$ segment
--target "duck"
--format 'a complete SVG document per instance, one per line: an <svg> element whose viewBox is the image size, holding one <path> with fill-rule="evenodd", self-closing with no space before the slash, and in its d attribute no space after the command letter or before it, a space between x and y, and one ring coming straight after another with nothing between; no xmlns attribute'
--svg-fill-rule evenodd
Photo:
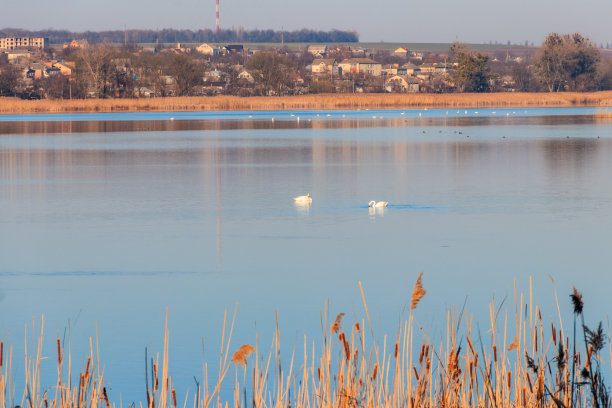
<svg viewBox="0 0 612 408"><path fill-rule="evenodd" d="M297 203L308 203L312 202L312 197L311 199L309 192L308 194L300 196L294 198L294 201Z"/></svg>
<svg viewBox="0 0 612 408"><path fill-rule="evenodd" d="M369 208L370 207L377 208L383 208L387 207L388 203L389 202L381 201L377 202L373 200L368 203Z"/></svg>

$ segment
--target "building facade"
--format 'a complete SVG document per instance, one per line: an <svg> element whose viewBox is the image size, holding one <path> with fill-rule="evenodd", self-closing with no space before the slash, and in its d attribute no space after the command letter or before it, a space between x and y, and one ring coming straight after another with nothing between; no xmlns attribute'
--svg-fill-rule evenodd
<svg viewBox="0 0 612 408"><path fill-rule="evenodd" d="M9 38L0 38L0 49L7 50L12 50L20 48L33 48L44 49L49 46L49 39L40 37L41 38L18 37L11 37Z"/></svg>

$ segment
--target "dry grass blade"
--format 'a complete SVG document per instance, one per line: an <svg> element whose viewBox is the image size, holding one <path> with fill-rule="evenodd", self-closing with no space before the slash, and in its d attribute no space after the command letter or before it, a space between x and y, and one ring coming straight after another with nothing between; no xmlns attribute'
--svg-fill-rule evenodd
<svg viewBox="0 0 612 408"><path fill-rule="evenodd" d="M332 325L331 326L331 333L333 334L341 330L342 329L341 322L341 321L344 315L344 313L339 313L336 317Z"/></svg>
<svg viewBox="0 0 612 408"><path fill-rule="evenodd" d="M234 362L236 364L241 364L247 365L247 359L246 359L249 355L255 351L254 347L248 344L241 346L233 355L230 362Z"/></svg>
<svg viewBox="0 0 612 408"><path fill-rule="evenodd" d="M415 309L417 306L419 302L424 296L426 294L426 290L423 288L422 283L422 278L423 272L421 272L418 277L413 290L411 301L411 310Z"/></svg>

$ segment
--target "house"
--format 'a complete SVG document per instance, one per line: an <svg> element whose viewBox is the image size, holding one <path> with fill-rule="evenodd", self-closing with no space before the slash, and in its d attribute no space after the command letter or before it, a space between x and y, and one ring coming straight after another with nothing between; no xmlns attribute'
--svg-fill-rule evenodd
<svg viewBox="0 0 612 408"><path fill-rule="evenodd" d="M331 74L337 73L338 69L338 65L335 59L331 58L317 58L312 61L311 67L311 72L318 75Z"/></svg>
<svg viewBox="0 0 612 408"><path fill-rule="evenodd" d="M225 73L217 69L206 72L205 73L205 81L218 81L222 79L225 75Z"/></svg>
<svg viewBox="0 0 612 408"><path fill-rule="evenodd" d="M230 53L244 53L244 46L240 44L231 44L224 47L227 52Z"/></svg>
<svg viewBox="0 0 612 408"><path fill-rule="evenodd" d="M381 67L382 74L388 76L399 75L398 70L402 69L398 67L398 64L387 64Z"/></svg>
<svg viewBox="0 0 612 408"><path fill-rule="evenodd" d="M399 47L393 51L393 55L399 57L404 57L408 56L409 52L409 51L407 48L403 47Z"/></svg>
<svg viewBox="0 0 612 408"><path fill-rule="evenodd" d="M420 92L420 85L419 81L411 77L407 77L396 75L385 81L385 91L388 92L416 93Z"/></svg>
<svg viewBox="0 0 612 408"><path fill-rule="evenodd" d="M420 82L417 80L410 77L406 79L407 84L407 88L406 92L411 93L416 93L420 92Z"/></svg>
<svg viewBox="0 0 612 408"><path fill-rule="evenodd" d="M434 73L439 74L445 74L449 72L449 70L446 64L434 64Z"/></svg>
<svg viewBox="0 0 612 408"><path fill-rule="evenodd" d="M49 77L57 75L61 75L61 70L58 68L54 66L50 66L52 67L47 67L44 72L44 76L47 77Z"/></svg>
<svg viewBox="0 0 612 408"><path fill-rule="evenodd" d="M340 73L343 74L347 73L364 74L374 76L381 76L382 72L382 64L368 58L350 58L344 60L338 64Z"/></svg>
<svg viewBox="0 0 612 408"><path fill-rule="evenodd" d="M403 64L401 68L402 68L403 75L410 75L408 76L415 75L419 73L420 73L420 67L414 64L409 62L410 63ZM398 73L399 75L399 70Z"/></svg>
<svg viewBox="0 0 612 408"><path fill-rule="evenodd" d="M420 66L420 73L423 74L433 74L435 71L435 65L431 63L425 63Z"/></svg>
<svg viewBox="0 0 612 408"><path fill-rule="evenodd" d="M0 38L0 49L12 50L20 48L32 48L45 49L49 47L49 38L37 37L38 38L22 37L13 37L9 38Z"/></svg>
<svg viewBox="0 0 612 408"><path fill-rule="evenodd" d="M408 88L407 80L403 77L398 75L394 75L389 78L385 81L385 91L390 93L391 92L406 92Z"/></svg>
<svg viewBox="0 0 612 408"><path fill-rule="evenodd" d="M307 50L311 54L312 54L317 57L325 57L328 51L328 47L325 45L310 45Z"/></svg>
<svg viewBox="0 0 612 408"><path fill-rule="evenodd" d="M26 78L35 79L40 79L46 77L45 73L47 68L49 68L42 63L34 63L29 66L25 72L25 76Z"/></svg>
<svg viewBox="0 0 612 408"><path fill-rule="evenodd" d="M43 63L47 68L46 70L47 76L52 75L56 73L59 73L65 76L70 76L75 67L74 62L65 62L61 63L54 61L48 61Z"/></svg>
<svg viewBox="0 0 612 408"><path fill-rule="evenodd" d="M73 40L69 43L67 44L63 44L63 48L66 49L66 48L73 49L85 49L89 48L89 44L87 40L86 39L83 39L79 40Z"/></svg>
<svg viewBox="0 0 612 408"><path fill-rule="evenodd" d="M73 71L75 68L75 63L70 61L68 62L58 62L54 63L54 66L60 69L61 73L66 76L71 76Z"/></svg>
<svg viewBox="0 0 612 408"><path fill-rule="evenodd" d="M237 76L239 80L243 80L248 82L250 83L254 83L254 79L252 75L247 71L246 70L242 70Z"/></svg>
<svg viewBox="0 0 612 408"><path fill-rule="evenodd" d="M14 50L7 53L7 57L9 62L13 63L17 63L21 60L25 60L31 58L32 54L29 51L21 49L23 50Z"/></svg>
<svg viewBox="0 0 612 408"><path fill-rule="evenodd" d="M423 60L423 53L421 52L409 51L408 56L409 54L410 59L421 61Z"/></svg>
<svg viewBox="0 0 612 408"><path fill-rule="evenodd" d="M200 53L206 55L214 55L218 54L218 49L212 47L208 44L204 43L200 45L195 49L195 50Z"/></svg>
<svg viewBox="0 0 612 408"><path fill-rule="evenodd" d="M154 92L148 88L146 87L141 87L137 89L135 93L137 97L142 97L149 98L154 96Z"/></svg>

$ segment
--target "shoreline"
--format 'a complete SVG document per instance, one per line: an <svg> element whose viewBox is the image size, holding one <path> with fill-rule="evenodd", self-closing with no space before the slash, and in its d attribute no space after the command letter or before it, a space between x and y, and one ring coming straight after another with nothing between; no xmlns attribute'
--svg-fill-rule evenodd
<svg viewBox="0 0 612 408"><path fill-rule="evenodd" d="M443 94L321 94L275 97L249 97L227 96L201 97L178 97L127 99L50 100L23 100L16 98L0 97L0 115L21 114L140 112L184 112L207 111L251 111L274 110L326 110L371 108L382 109L453 108L502 108L567 107L612 107L612 90L586 93L574 92L544 93L485 93Z"/></svg>

